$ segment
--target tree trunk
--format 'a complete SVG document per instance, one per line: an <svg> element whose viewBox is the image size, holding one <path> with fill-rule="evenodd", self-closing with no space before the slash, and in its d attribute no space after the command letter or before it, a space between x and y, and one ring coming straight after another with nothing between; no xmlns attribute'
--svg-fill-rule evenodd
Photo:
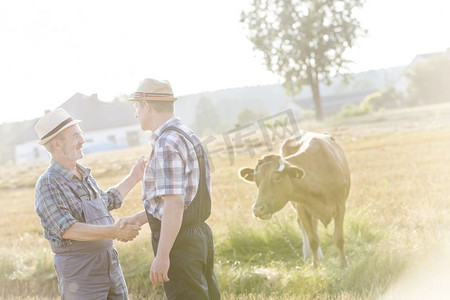
<svg viewBox="0 0 450 300"><path fill-rule="evenodd" d="M319 82L319 78L318 80L317 76L312 77L311 75L312 80L310 81L311 83L311 88L313 95L314 102L314 106L316 110L316 120L321 121L323 120L323 116L322 105L320 97Z"/></svg>

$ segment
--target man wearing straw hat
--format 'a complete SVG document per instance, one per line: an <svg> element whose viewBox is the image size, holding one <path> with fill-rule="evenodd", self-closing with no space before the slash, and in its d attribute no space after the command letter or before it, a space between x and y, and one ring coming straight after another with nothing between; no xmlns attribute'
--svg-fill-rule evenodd
<svg viewBox="0 0 450 300"><path fill-rule="evenodd" d="M136 112L136 118L139 120L142 130L152 130L151 141L153 148L145 170L143 182L143 199L145 210L133 216L119 220L121 224L132 223L139 226L148 222L152 232L152 244L155 257L150 269L150 280L155 285L163 283L167 299L190 299L194 300L211 299L221 299L213 268L214 264L214 249L211 229L205 222L211 212L211 181L208 161L204 150L198 137L178 119L174 115L174 96L169 82L146 78L141 82L132 99Z"/></svg>
<svg viewBox="0 0 450 300"><path fill-rule="evenodd" d="M45 238L49 240L51 248L54 253L54 265L57 276L62 299L128 299L128 292L116 251L113 246L113 239L128 241L133 239L138 235L139 227L131 225L123 226L116 225L109 211L121 206L123 199L142 177L145 166L145 162L143 158L139 160L128 175L118 184L105 192L101 190L89 170L76 162L83 157L82 147L85 141L78 124L81 120L74 120L64 109L59 108L43 116L36 124L35 130L39 138L38 143L44 146L51 155L51 164L38 180L35 191L35 210L40 218L44 231Z"/></svg>

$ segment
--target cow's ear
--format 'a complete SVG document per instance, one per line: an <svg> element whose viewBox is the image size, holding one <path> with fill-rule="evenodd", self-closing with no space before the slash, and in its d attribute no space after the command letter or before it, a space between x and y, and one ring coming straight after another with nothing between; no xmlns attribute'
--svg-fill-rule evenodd
<svg viewBox="0 0 450 300"><path fill-rule="evenodd" d="M290 177L296 179L302 179L305 175L305 171L303 169L296 167L291 166L287 168L285 170Z"/></svg>
<svg viewBox="0 0 450 300"><path fill-rule="evenodd" d="M239 170L239 174L241 178L242 179L246 181L254 182L254 169L248 168L243 168Z"/></svg>

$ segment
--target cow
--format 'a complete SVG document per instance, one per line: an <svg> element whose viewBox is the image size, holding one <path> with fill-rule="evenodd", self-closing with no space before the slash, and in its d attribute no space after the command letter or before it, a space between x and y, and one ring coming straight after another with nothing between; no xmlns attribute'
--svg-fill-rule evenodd
<svg viewBox="0 0 450 300"><path fill-rule="evenodd" d="M350 190L350 172L344 151L331 135L327 133L301 131L292 138L286 140L283 144L281 150L281 155L272 154L264 156L258 160L255 168L243 168L238 171L242 180L256 183L258 190L257 199L252 209L255 217L262 219L270 219L273 214L280 210L290 201L297 212L297 220L303 232L303 252L306 257L309 246L313 259L312 266L317 268L319 259L322 255L319 245L319 239L317 231L317 220L321 221L325 227L334 219L334 243L339 251L339 258L341 267L347 267L347 260L344 253L344 239L343 226L346 200Z"/></svg>

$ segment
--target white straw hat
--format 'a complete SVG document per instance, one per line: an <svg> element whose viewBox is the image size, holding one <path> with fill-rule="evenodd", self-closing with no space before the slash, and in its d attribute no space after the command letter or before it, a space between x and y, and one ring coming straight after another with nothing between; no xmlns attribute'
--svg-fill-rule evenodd
<svg viewBox="0 0 450 300"><path fill-rule="evenodd" d="M132 98L128 101L139 101L143 100L158 101L173 101L178 100L174 96L169 82L164 80L163 81L147 78L140 82L138 87Z"/></svg>
<svg viewBox="0 0 450 300"><path fill-rule="evenodd" d="M35 130L39 138L38 143L44 145L53 138L59 133L65 129L82 121L80 120L76 120L71 117L63 108L59 108L53 111L52 111L45 115L37 122L35 126Z"/></svg>

